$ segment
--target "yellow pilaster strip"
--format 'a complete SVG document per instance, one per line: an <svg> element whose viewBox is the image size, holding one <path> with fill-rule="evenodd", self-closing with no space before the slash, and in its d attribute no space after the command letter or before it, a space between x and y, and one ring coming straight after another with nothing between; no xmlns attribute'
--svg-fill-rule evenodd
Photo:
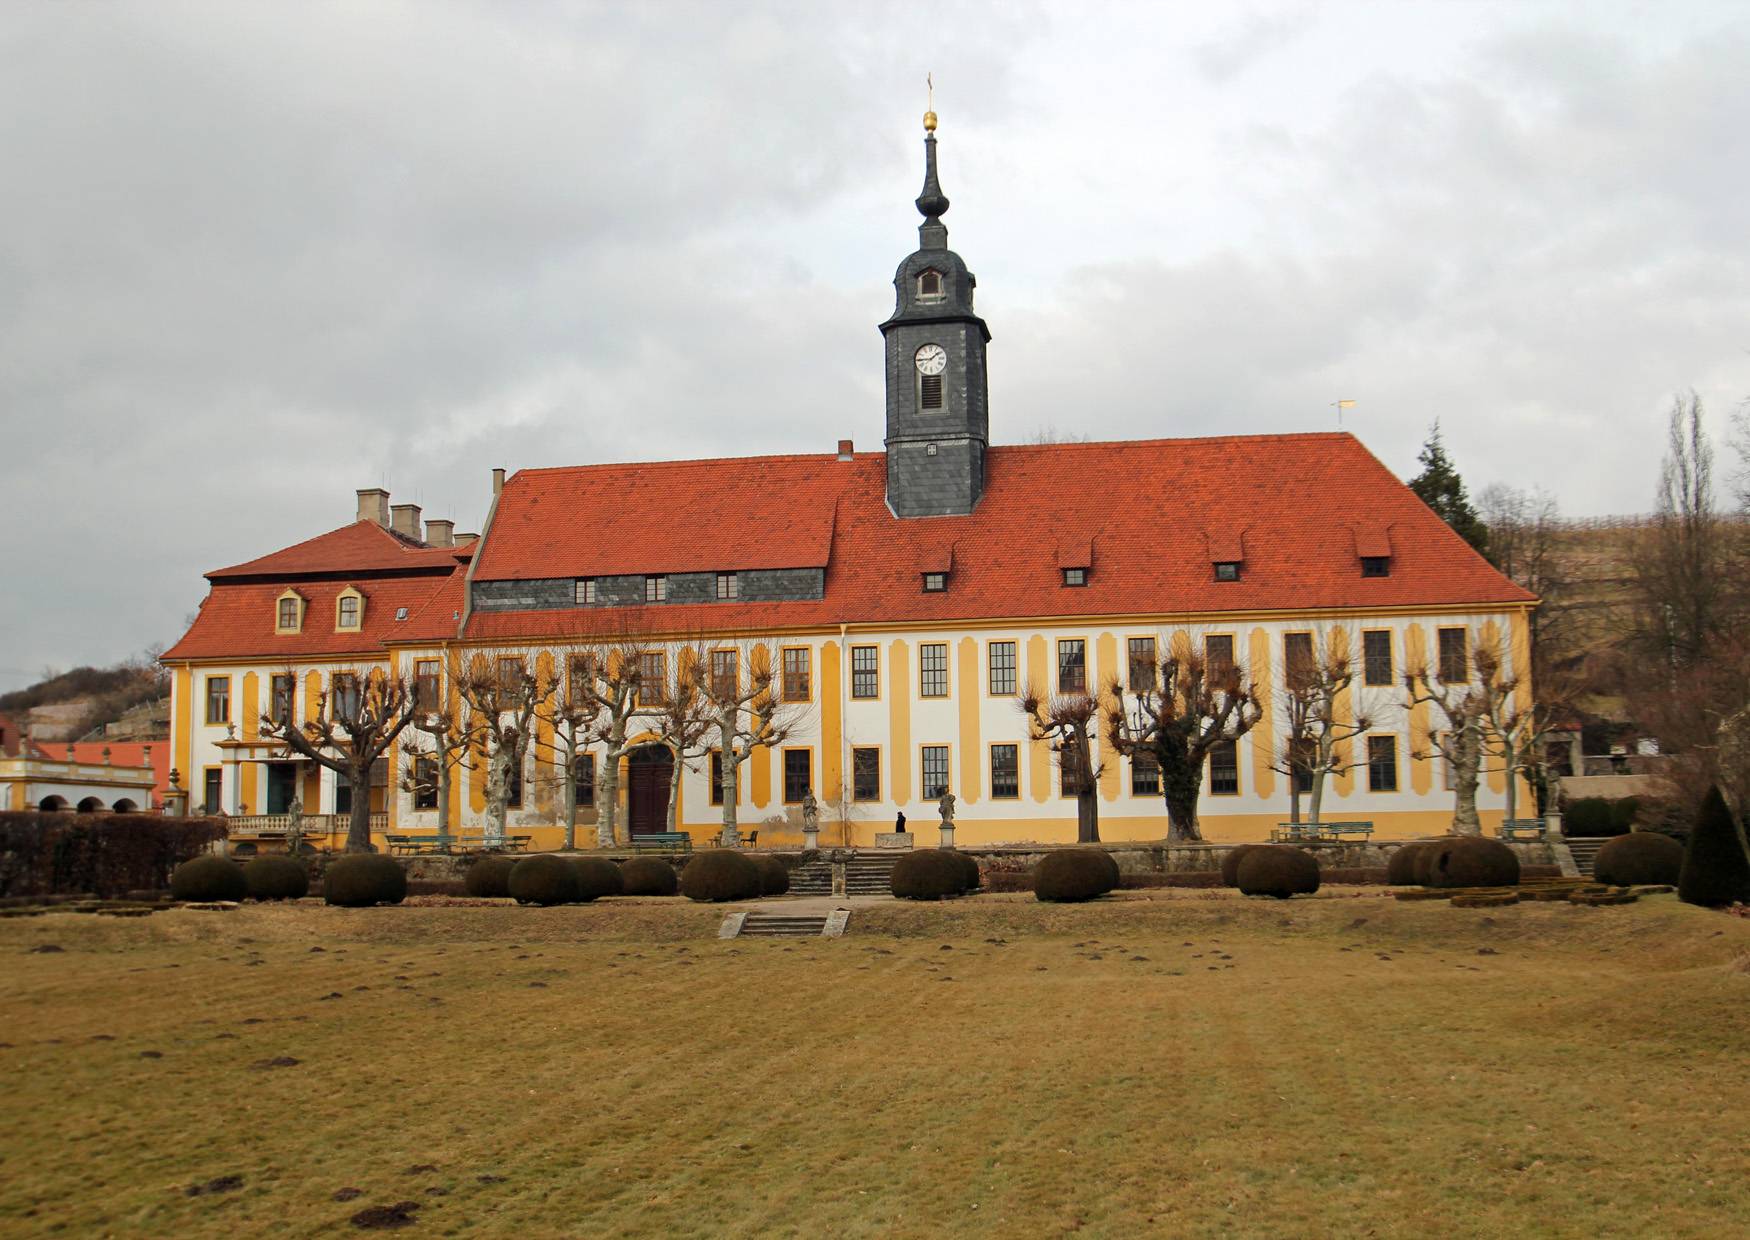
<svg viewBox="0 0 1750 1240"><path fill-rule="evenodd" d="M560 798L557 780L558 762L553 704L562 694L563 686L558 684L559 676L553 651L541 651L536 659L536 674L543 689L551 688L552 695L536 719L533 760L537 774L532 787L536 809L546 818L556 822Z"/></svg>
<svg viewBox="0 0 1750 1240"><path fill-rule="evenodd" d="M1092 679L1090 689L1099 696L1103 712L1111 707L1112 699L1107 689L1107 684L1123 674L1118 659L1117 637L1109 631L1098 634L1095 644L1095 663L1090 672ZM1093 741L1095 751L1099 756L1095 761L1103 761L1099 782L1100 795L1104 801L1115 802L1122 790L1122 758L1116 752L1108 752L1103 732L1096 723L1096 731Z"/></svg>
<svg viewBox="0 0 1750 1240"><path fill-rule="evenodd" d="M1431 742L1430 707L1425 703L1417 703L1409 709L1409 743L1412 753L1432 754L1434 748ZM1409 624L1404 631L1404 665L1406 669L1428 670L1426 632L1420 624ZM1411 758L1410 766L1412 790L1419 796L1426 796L1432 788L1436 757Z"/></svg>
<svg viewBox="0 0 1750 1240"><path fill-rule="evenodd" d="M192 747L194 724L192 701L192 669L184 663L174 672L173 723L173 764L178 767L181 775L181 785L188 793L191 807L195 796L196 778L192 770Z"/></svg>
<svg viewBox="0 0 1750 1240"><path fill-rule="evenodd" d="M772 770L775 754L772 749L761 747L753 750L749 758L750 776L749 782L754 808L764 809L772 800ZM770 653L767 647L762 643L754 645L750 654L748 674L754 675L770 667Z"/></svg>
<svg viewBox="0 0 1750 1240"><path fill-rule="evenodd" d="M320 802L321 774L322 768L314 763L308 763L305 778L305 790L303 798L304 811L311 814L328 812L331 807L324 807ZM310 718L316 709L322 692L322 674L314 669L305 674L303 718Z"/></svg>
<svg viewBox="0 0 1750 1240"><path fill-rule="evenodd" d="M1049 741L1037 740L1028 743L1029 789L1034 802L1044 804L1050 799L1053 774L1053 765ZM1027 662L1023 687L1031 686L1047 696L1053 689L1054 683L1053 669L1049 661L1047 642L1043 635L1034 635L1027 642Z"/></svg>
<svg viewBox="0 0 1750 1240"><path fill-rule="evenodd" d="M1257 796L1267 798L1273 796L1276 773L1273 765L1275 757L1276 688L1272 673L1270 633L1260 625L1251 631L1248 644L1248 671L1264 713L1249 735L1253 759L1252 787Z"/></svg>
<svg viewBox="0 0 1750 1240"><path fill-rule="evenodd" d="M1347 797L1352 793L1355 783L1355 769L1351 764L1355 741L1341 741L1333 749L1334 758L1342 769L1333 778L1334 789L1339 796ZM1353 658L1354 652L1348 629L1336 626L1326 633L1327 650L1333 659ZM1354 720L1354 688L1352 684L1337 694L1333 702L1333 721L1340 725L1347 725Z"/></svg>
<svg viewBox="0 0 1750 1240"><path fill-rule="evenodd" d="M976 804L981 797L981 777L984 761L981 747L980 708L982 697L978 663L978 641L970 636L961 638L958 647L959 749L959 797L969 804Z"/></svg>
<svg viewBox="0 0 1750 1240"><path fill-rule="evenodd" d="M255 740L259 738L260 677L256 672L251 671L242 676L240 706L240 734L244 740ZM244 761L239 764L242 803L245 813L262 813L265 807L257 800L260 767L256 762Z"/></svg>
<svg viewBox="0 0 1750 1240"><path fill-rule="evenodd" d="M829 805L837 803L841 796L842 782L843 726L841 710L841 670L840 645L834 641L822 642L820 674L817 687L821 712L821 782L823 803Z"/></svg>
<svg viewBox="0 0 1750 1240"><path fill-rule="evenodd" d="M1506 652L1503 648L1503 634L1499 623L1491 618L1482 625L1478 638L1479 646L1493 653L1502 669L1500 675L1505 675L1511 670L1502 660ZM1493 794L1504 795L1506 788L1505 772L1498 757L1491 758L1486 753L1484 763L1488 788Z"/></svg>
<svg viewBox="0 0 1750 1240"><path fill-rule="evenodd" d="M911 749L910 716L912 691L908 644L896 639L889 647L888 657L890 728L889 776L893 802L903 808L910 800L912 793L911 776L915 759Z"/></svg>

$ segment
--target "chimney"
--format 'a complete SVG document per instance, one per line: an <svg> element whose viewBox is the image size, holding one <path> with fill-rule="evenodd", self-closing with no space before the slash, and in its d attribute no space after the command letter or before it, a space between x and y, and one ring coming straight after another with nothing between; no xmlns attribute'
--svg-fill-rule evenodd
<svg viewBox="0 0 1750 1240"><path fill-rule="evenodd" d="M506 472L505 468L494 468L492 471L492 493L495 498L501 493L504 485Z"/></svg>
<svg viewBox="0 0 1750 1240"><path fill-rule="evenodd" d="M852 460L854 455L853 448L853 441L850 439L842 439L838 441L838 448L837 459L841 461L848 461Z"/></svg>
<svg viewBox="0 0 1750 1240"><path fill-rule="evenodd" d="M397 534L416 542L420 540L421 524L420 515L422 510L418 504L398 504L391 507L393 515L392 528Z"/></svg>
<svg viewBox="0 0 1750 1240"><path fill-rule="evenodd" d="M454 522L450 520L435 520L429 519L425 521L426 533L426 542L432 547L450 547L454 545Z"/></svg>
<svg viewBox="0 0 1750 1240"><path fill-rule="evenodd" d="M477 540L479 535L473 532L464 532L455 534L453 545L457 547L463 547Z"/></svg>
<svg viewBox="0 0 1750 1240"><path fill-rule="evenodd" d="M381 488L367 488L357 490L358 509L356 521L372 521L381 526L388 527L390 523L389 502L389 492Z"/></svg>

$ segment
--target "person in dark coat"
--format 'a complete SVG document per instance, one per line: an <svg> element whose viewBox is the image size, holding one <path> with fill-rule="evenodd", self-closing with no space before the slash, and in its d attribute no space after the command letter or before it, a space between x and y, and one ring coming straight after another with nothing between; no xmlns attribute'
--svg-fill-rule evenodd
<svg viewBox="0 0 1750 1240"><path fill-rule="evenodd" d="M902 810L896 814L895 833L905 833L906 829L906 817Z"/></svg>

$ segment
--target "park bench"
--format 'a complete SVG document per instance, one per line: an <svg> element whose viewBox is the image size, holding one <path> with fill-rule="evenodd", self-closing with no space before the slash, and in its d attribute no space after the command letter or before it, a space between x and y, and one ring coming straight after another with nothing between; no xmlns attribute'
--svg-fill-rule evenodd
<svg viewBox="0 0 1750 1240"><path fill-rule="evenodd" d="M1339 842L1348 836L1370 837L1374 829L1371 821L1322 821L1318 822L1279 822L1273 830L1271 837L1274 842Z"/></svg>
<svg viewBox="0 0 1750 1240"><path fill-rule="evenodd" d="M646 850L690 852L692 848L690 836L683 832L657 832L633 835L630 841L635 854Z"/></svg>
<svg viewBox="0 0 1750 1240"><path fill-rule="evenodd" d="M1319 838L1338 842L1346 836L1359 836L1364 839L1371 836L1374 829L1371 821L1325 821L1313 825L1319 829Z"/></svg>
<svg viewBox="0 0 1750 1240"><path fill-rule="evenodd" d="M1542 840L1545 835L1545 827L1543 821L1536 819L1505 819L1498 830L1498 838L1505 840Z"/></svg>
<svg viewBox="0 0 1750 1240"><path fill-rule="evenodd" d="M741 846L749 848L756 847L759 835L759 831L756 829L740 833Z"/></svg>

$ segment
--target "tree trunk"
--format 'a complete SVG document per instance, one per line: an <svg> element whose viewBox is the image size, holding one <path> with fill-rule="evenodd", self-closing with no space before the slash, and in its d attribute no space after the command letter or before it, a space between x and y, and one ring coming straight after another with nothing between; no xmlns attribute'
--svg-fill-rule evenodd
<svg viewBox="0 0 1750 1240"><path fill-rule="evenodd" d="M597 844L598 848L612 848L617 844L616 831L619 779L619 765L625 733L624 719L615 719L611 728L604 754L604 761L599 775L597 805L598 813Z"/></svg>
<svg viewBox="0 0 1750 1240"><path fill-rule="evenodd" d="M577 752L575 735L568 736L564 754L565 769L562 781L562 808L564 825L563 848L568 852L576 849L577 780Z"/></svg>
<svg viewBox="0 0 1750 1240"><path fill-rule="evenodd" d="M1516 818L1517 796L1518 756L1517 751L1511 744L1504 749L1503 760L1506 770L1506 787L1505 816L1509 821Z"/></svg>
<svg viewBox="0 0 1750 1240"><path fill-rule="evenodd" d="M678 805L682 780L683 766L678 749L670 749L673 756L669 794L666 815L666 830L671 833L677 832Z"/></svg>
<svg viewBox="0 0 1750 1240"><path fill-rule="evenodd" d="M1453 835L1480 836L1481 830L1476 801L1480 758L1480 740L1477 723L1472 719L1458 729L1452 740L1454 751L1453 759L1455 800Z"/></svg>
<svg viewBox="0 0 1750 1240"><path fill-rule="evenodd" d="M485 825L483 842L487 845L502 844L505 834L510 763L510 754L502 743L497 744L489 758L485 792Z"/></svg>
<svg viewBox="0 0 1750 1240"><path fill-rule="evenodd" d="M1202 763L1191 763L1187 749L1182 743L1156 746L1156 754L1161 770L1163 796L1169 819L1168 841L1175 843L1201 842L1198 808L1202 779Z"/></svg>
<svg viewBox="0 0 1750 1240"><path fill-rule="evenodd" d="M441 745L437 753L438 779L437 802L437 831L440 835L449 833L450 817L450 793L452 777L452 768Z"/></svg>
<svg viewBox="0 0 1750 1240"><path fill-rule="evenodd" d="M1098 823L1098 801L1096 789L1088 788L1078 792L1077 797L1078 827L1078 844L1100 843Z"/></svg>
<svg viewBox="0 0 1750 1240"><path fill-rule="evenodd" d="M1308 822L1316 824L1320 821L1325 780L1334 766L1332 755L1334 744L1328 735L1319 738L1316 745L1311 787L1309 793Z"/></svg>
<svg viewBox="0 0 1750 1240"><path fill-rule="evenodd" d="M720 733L722 782L722 827L720 835L720 846L728 848L738 847L738 832L737 813L739 761L734 748L734 722L720 723Z"/></svg>
<svg viewBox="0 0 1750 1240"><path fill-rule="evenodd" d="M370 821L370 791L371 763L366 763L360 771L356 763L347 775L351 785L351 802L349 816L349 825L345 849L348 853L367 853L375 851L371 840Z"/></svg>

